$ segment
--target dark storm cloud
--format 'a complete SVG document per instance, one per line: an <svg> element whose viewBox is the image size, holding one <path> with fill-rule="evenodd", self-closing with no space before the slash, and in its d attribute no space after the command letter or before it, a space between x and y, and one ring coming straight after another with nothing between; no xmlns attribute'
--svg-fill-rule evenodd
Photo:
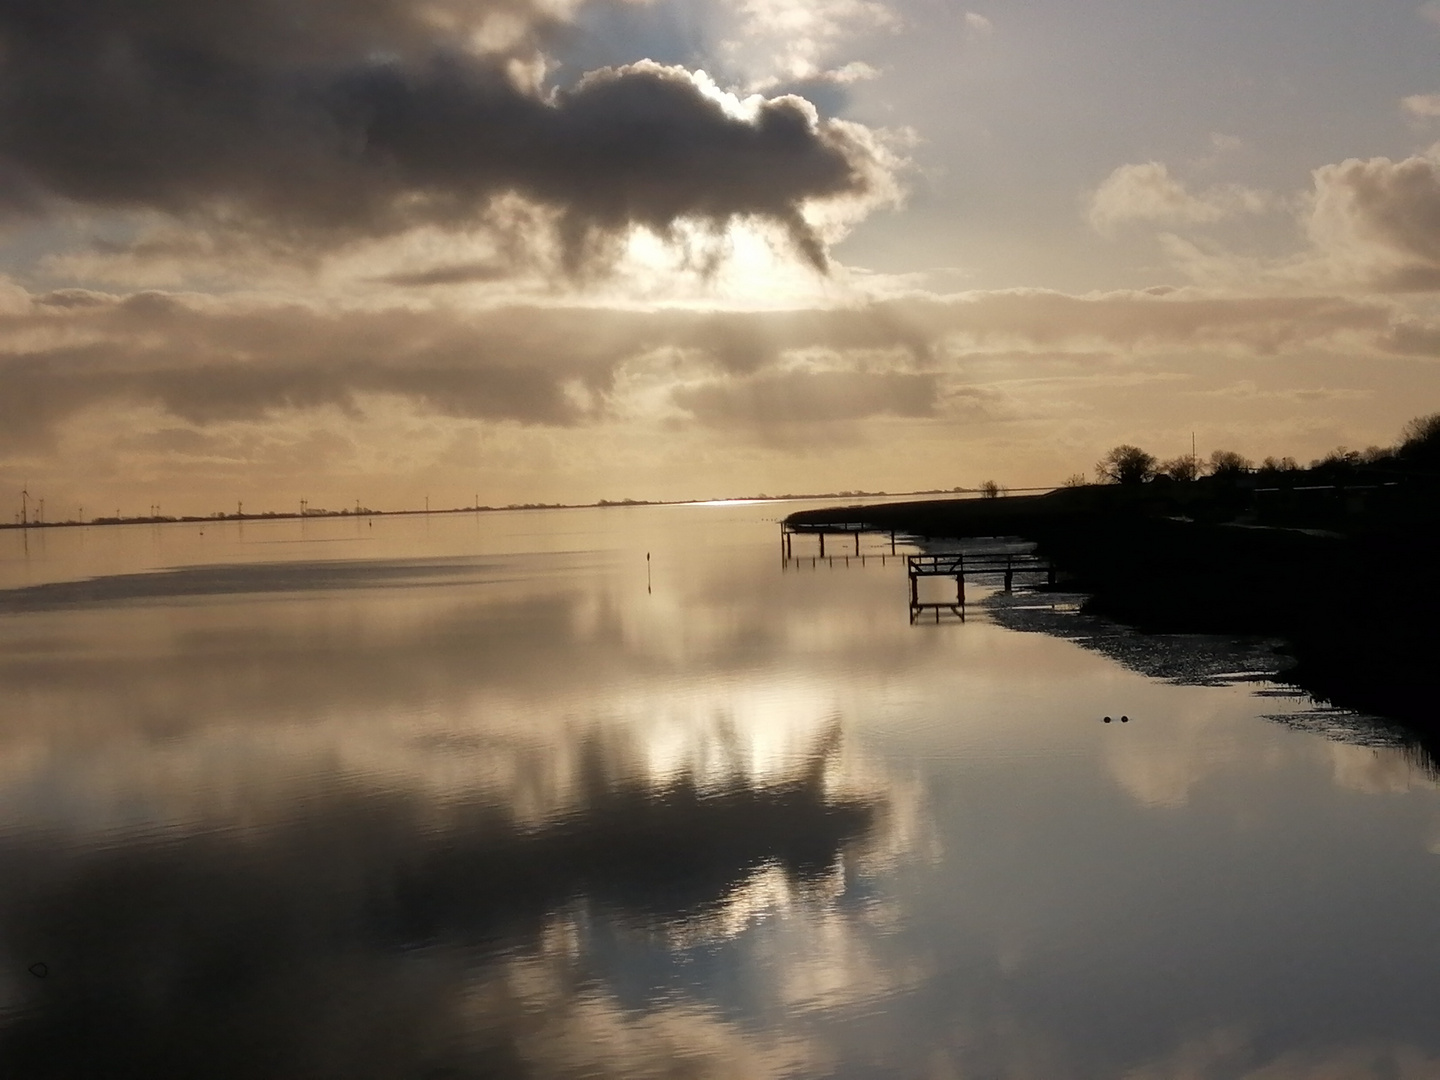
<svg viewBox="0 0 1440 1080"><path fill-rule="evenodd" d="M718 426L787 424L882 415L923 416L933 412L943 378L963 371L965 360L949 344L1052 348L1073 343L1111 351L1221 347L1263 355L1325 342L1345 333L1367 335L1382 348L1397 348L1389 307L1327 297L1232 300L1122 293L1083 298L1038 290L874 301L847 308L757 312L656 311L520 306L473 312L444 309L323 309L146 293L123 298L72 289L14 301L0 316L0 440L11 446L33 444L82 408L112 401L154 405L191 424L259 420L276 411L328 407L357 412L366 395L398 395L440 415L544 425L576 425L605 418L619 374L627 364L665 363L668 355L687 368L675 401L702 422ZM816 361L802 366L791 361L802 352Z"/></svg>
<svg viewBox="0 0 1440 1080"><path fill-rule="evenodd" d="M683 217L719 224L741 216L780 224L814 265L824 265L824 248L799 211L809 199L866 194L881 166L861 129L817 117L811 105L794 96L767 100L745 119L731 114L686 71L646 62L593 72L574 85L549 93L524 85L513 64L556 20L535 7L492 0L423 4L401 0L233 0L154 0L0 0L0 199L13 214L32 212L54 198L102 208L155 210L198 224L263 234L270 245L299 252L352 239L391 234L416 225L473 221L495 197L513 193L554 209L572 263L614 230L637 223L663 232ZM505 15L531 30L507 55L465 51L463 39Z"/></svg>

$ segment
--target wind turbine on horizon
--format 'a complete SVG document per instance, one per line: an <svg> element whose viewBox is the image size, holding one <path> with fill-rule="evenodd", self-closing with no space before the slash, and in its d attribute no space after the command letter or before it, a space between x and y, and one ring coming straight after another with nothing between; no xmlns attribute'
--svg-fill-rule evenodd
<svg viewBox="0 0 1440 1080"><path fill-rule="evenodd" d="M28 480L22 487L22 519L21 521L22 527L28 527L28 501L29 497L28 490Z"/></svg>

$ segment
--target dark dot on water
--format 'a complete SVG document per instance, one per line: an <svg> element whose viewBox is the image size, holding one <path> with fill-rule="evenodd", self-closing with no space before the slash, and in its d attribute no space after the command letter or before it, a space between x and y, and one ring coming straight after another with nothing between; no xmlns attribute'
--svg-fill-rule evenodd
<svg viewBox="0 0 1440 1080"><path fill-rule="evenodd" d="M49 970L48 965L42 962L37 962L28 968L29 972L37 978L43 979L48 976Z"/></svg>
<svg viewBox="0 0 1440 1080"><path fill-rule="evenodd" d="M1122 715L1120 719L1121 723L1128 723L1130 718L1126 715Z"/></svg>
<svg viewBox="0 0 1440 1080"><path fill-rule="evenodd" d="M1108 715L1103 718L1104 723L1108 724L1112 722L1112 718Z"/></svg>

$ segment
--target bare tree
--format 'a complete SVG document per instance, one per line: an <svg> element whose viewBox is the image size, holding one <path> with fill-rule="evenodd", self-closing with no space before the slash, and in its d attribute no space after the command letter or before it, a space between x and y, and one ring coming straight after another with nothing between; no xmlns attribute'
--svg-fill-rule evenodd
<svg viewBox="0 0 1440 1080"><path fill-rule="evenodd" d="M1440 440L1440 413L1435 413L1413 419L1407 423L1402 431L1402 444Z"/></svg>
<svg viewBox="0 0 1440 1080"><path fill-rule="evenodd" d="M1362 463L1362 455L1360 451L1350 449L1342 445L1337 447L1320 458L1312 460L1310 468L1350 469Z"/></svg>
<svg viewBox="0 0 1440 1080"><path fill-rule="evenodd" d="M1193 481L1199 477L1201 470L1199 459L1192 455L1184 455L1161 463L1158 467L1158 472L1176 481Z"/></svg>
<svg viewBox="0 0 1440 1080"><path fill-rule="evenodd" d="M1101 482L1134 485L1142 483L1152 478L1155 474L1157 462L1155 457L1136 446L1123 444L1110 449L1095 466L1096 473Z"/></svg>
<svg viewBox="0 0 1440 1080"><path fill-rule="evenodd" d="M1002 494L1004 489L993 479L984 481L981 485L979 489L983 498L990 499L997 498Z"/></svg>
<svg viewBox="0 0 1440 1080"><path fill-rule="evenodd" d="M1253 467L1253 463L1238 452L1226 450L1215 450L1210 456L1210 472L1216 476L1235 476L1248 471Z"/></svg>
<svg viewBox="0 0 1440 1080"><path fill-rule="evenodd" d="M1432 462L1440 458L1440 412L1412 419L1402 431L1402 441L1399 452L1402 457L1415 460Z"/></svg>

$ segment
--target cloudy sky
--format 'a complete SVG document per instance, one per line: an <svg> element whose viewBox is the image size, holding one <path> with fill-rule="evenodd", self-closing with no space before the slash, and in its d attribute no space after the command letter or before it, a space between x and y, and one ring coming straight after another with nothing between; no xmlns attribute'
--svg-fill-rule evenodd
<svg viewBox="0 0 1440 1080"><path fill-rule="evenodd" d="M235 509L421 505L729 496L753 493L1059 483L1123 440L1166 456L1218 447L1308 459L1336 447L1391 443L1406 420L1440 406L1440 4L1405 0L1090 0L67 0L0 0L0 489L45 496L48 517Z"/></svg>

